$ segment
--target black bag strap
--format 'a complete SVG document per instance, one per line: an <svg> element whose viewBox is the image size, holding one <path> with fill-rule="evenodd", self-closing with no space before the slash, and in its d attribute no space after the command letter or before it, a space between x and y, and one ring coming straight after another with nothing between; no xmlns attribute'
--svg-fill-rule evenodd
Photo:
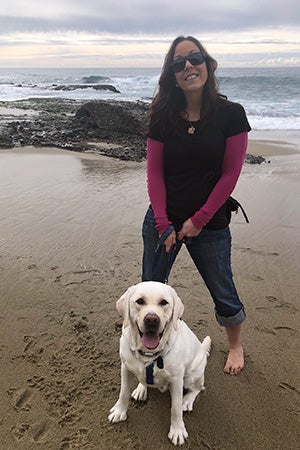
<svg viewBox="0 0 300 450"><path fill-rule="evenodd" d="M249 220L247 215L242 205L234 198L230 196L228 200L230 201L231 205L231 210L236 212L237 214L238 212L238 208L240 208L244 216L246 223L249 223Z"/></svg>

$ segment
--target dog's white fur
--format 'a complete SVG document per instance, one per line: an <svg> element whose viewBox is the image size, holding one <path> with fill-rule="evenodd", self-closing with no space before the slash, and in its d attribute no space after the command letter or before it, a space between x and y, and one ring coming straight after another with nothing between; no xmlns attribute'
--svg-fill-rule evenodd
<svg viewBox="0 0 300 450"><path fill-rule="evenodd" d="M146 366L154 362L153 374L154 383L153 387L159 388L162 392L169 388L171 396L171 424L168 436L174 445L182 445L188 436L183 419L183 411L192 411L194 401L199 393L204 387L204 373L212 341L208 335L201 344L196 336L181 318L184 310L183 303L173 288L163 283L149 281L140 283L129 288L117 302L117 309L124 319L122 335L120 341L121 373L121 388L118 401L110 411L109 421L113 423L126 420L130 397L129 375L134 374L139 382L137 388L133 391L132 396L135 400L145 401L147 397ZM141 337L147 330L147 317L153 323L157 333L160 337L157 348L149 350L144 346ZM158 368L155 361L159 354L163 359L164 369ZM183 394L184 387L187 392L184 396Z"/></svg>

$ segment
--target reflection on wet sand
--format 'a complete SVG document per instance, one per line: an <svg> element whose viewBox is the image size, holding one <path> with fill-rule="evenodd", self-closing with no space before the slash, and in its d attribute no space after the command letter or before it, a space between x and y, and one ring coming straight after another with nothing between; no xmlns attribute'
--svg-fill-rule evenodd
<svg viewBox="0 0 300 450"><path fill-rule="evenodd" d="M104 157L96 157L92 155L78 155L71 152L56 151L50 154L46 151L28 153L22 152L1 153L1 171L5 171L10 176L1 176L1 212L0 220L4 245L10 254L16 247L27 255L42 253L54 262L59 256L62 249L67 247L68 251L64 258L83 258L88 259L88 255L93 255L95 259L103 257L103 243L116 243L119 233L127 233L122 227L122 222L129 222L135 235L139 235L141 217L130 217L132 208L139 210L142 214L147 204L144 168L143 164L122 162Z"/></svg>

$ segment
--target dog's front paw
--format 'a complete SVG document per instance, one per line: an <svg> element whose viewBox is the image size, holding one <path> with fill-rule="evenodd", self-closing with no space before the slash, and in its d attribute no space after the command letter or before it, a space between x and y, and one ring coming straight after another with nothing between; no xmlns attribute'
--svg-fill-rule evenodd
<svg viewBox="0 0 300 450"><path fill-rule="evenodd" d="M174 445L183 445L185 440L188 436L188 434L184 425L184 423L180 426L176 427L171 425L168 437Z"/></svg>
<svg viewBox="0 0 300 450"><path fill-rule="evenodd" d="M131 396L134 400L139 401L146 401L147 399L147 387L145 386L141 383L139 383L136 389L132 392Z"/></svg>
<svg viewBox="0 0 300 450"><path fill-rule="evenodd" d="M125 421L127 418L127 409L123 407L122 406L119 401L111 408L110 413L108 417L109 422L114 423L120 422L121 421Z"/></svg>
<svg viewBox="0 0 300 450"><path fill-rule="evenodd" d="M187 392L183 397L182 404L182 408L183 412L191 412L193 409L193 405L196 398L199 392L198 390L194 390Z"/></svg>

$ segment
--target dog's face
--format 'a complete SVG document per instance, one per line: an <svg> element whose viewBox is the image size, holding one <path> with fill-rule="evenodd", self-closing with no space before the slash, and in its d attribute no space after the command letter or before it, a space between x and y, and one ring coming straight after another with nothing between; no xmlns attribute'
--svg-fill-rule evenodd
<svg viewBox="0 0 300 450"><path fill-rule="evenodd" d="M173 288L165 284L158 282L146 281L148 282L142 282L129 288L121 297L117 302L117 309L124 319L124 327L130 326L132 331L132 336L138 348L144 348L153 350L158 348L170 325L176 330L177 326L177 320L182 316L184 309L182 302Z"/></svg>

